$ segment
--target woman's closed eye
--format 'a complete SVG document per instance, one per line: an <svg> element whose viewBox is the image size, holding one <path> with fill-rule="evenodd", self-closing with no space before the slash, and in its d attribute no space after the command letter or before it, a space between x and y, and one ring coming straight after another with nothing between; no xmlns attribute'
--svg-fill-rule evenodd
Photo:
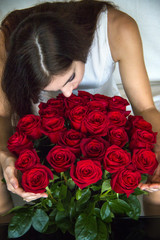
<svg viewBox="0 0 160 240"><path fill-rule="evenodd" d="M64 85L63 87L69 82L71 82L75 77L75 73L72 74L72 75L67 81Z"/></svg>

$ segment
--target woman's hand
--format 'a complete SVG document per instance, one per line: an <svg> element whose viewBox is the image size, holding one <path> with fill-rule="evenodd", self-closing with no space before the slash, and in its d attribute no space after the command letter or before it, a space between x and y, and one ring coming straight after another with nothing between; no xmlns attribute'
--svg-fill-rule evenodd
<svg viewBox="0 0 160 240"><path fill-rule="evenodd" d="M7 188L7 189L13 193L18 195L22 197L24 201L25 201L29 202L37 199L42 197L46 197L49 196L45 193L38 194L27 192L24 191L20 186L18 180L18 173L15 167L15 158L11 153L7 152L1 152L0 154L1 160L0 158L4 177L6 182Z"/></svg>
<svg viewBox="0 0 160 240"><path fill-rule="evenodd" d="M149 175L149 176L146 183L140 183L139 186L141 190L144 190L150 192L160 191L160 152L159 150L156 154L157 159L159 163L159 164L155 171L153 175Z"/></svg>

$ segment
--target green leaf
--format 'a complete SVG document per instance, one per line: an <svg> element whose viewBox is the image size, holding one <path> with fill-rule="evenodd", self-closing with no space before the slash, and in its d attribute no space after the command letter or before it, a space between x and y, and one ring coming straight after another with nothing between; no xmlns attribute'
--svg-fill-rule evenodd
<svg viewBox="0 0 160 240"><path fill-rule="evenodd" d="M121 199L117 199L109 201L109 205L112 211L117 214L123 214L131 210L131 208L129 204L125 201Z"/></svg>
<svg viewBox="0 0 160 240"><path fill-rule="evenodd" d="M72 224L66 212L58 211L55 218L55 222L58 228L60 228L63 233L64 233L70 229L72 228Z"/></svg>
<svg viewBox="0 0 160 240"><path fill-rule="evenodd" d="M6 214L2 215L3 216L10 214L10 213L22 211L24 210L25 212L26 207L28 210L28 205L26 206L17 206L8 211Z"/></svg>
<svg viewBox="0 0 160 240"><path fill-rule="evenodd" d="M90 215L88 215L84 213L80 214L76 221L75 228L75 234L76 240L94 240L96 238L97 234L97 225L96 216Z"/></svg>
<svg viewBox="0 0 160 240"><path fill-rule="evenodd" d="M100 199L103 200L101 199L106 200L110 200L117 199L117 194L113 191L107 191L105 192L100 195Z"/></svg>
<svg viewBox="0 0 160 240"><path fill-rule="evenodd" d="M100 212L100 213L102 220L103 220L109 217L111 212L109 206L108 202L105 202L102 206Z"/></svg>
<svg viewBox="0 0 160 240"><path fill-rule="evenodd" d="M47 199L46 204L49 206L47 207L52 207L52 201L49 199Z"/></svg>
<svg viewBox="0 0 160 240"><path fill-rule="evenodd" d="M110 180L111 179L108 179L104 181L102 185L101 193L102 193L110 189L111 189Z"/></svg>
<svg viewBox="0 0 160 240"><path fill-rule="evenodd" d="M138 186L134 191L133 195L134 194L135 195L139 195L143 194L147 195L148 193L148 192L141 190Z"/></svg>
<svg viewBox="0 0 160 240"><path fill-rule="evenodd" d="M94 191L99 191L101 189L101 185L97 186L98 185L91 185L90 188L91 189Z"/></svg>
<svg viewBox="0 0 160 240"><path fill-rule="evenodd" d="M141 177L141 182L146 182L148 177L146 174L142 174Z"/></svg>
<svg viewBox="0 0 160 240"><path fill-rule="evenodd" d="M97 235L95 239L93 240L108 240L109 236L108 229L107 228L107 224L102 221L99 219L97 219Z"/></svg>
<svg viewBox="0 0 160 240"><path fill-rule="evenodd" d="M32 222L32 216L31 212L27 211L29 212L20 212L15 214L12 218L8 228L8 237L11 238L17 238L22 236L30 229Z"/></svg>
<svg viewBox="0 0 160 240"><path fill-rule="evenodd" d="M125 212L127 213L126 214L131 218L135 220L138 220L139 217L141 212L141 206L139 201L135 195L132 194L127 198L124 194L123 198L130 206L130 210Z"/></svg>
<svg viewBox="0 0 160 240"><path fill-rule="evenodd" d="M60 177L54 174L54 180L56 180L60 178Z"/></svg>
<svg viewBox="0 0 160 240"><path fill-rule="evenodd" d="M88 188L81 190L81 196L77 202L79 205L86 203L90 198L91 196L91 192L89 188Z"/></svg>
<svg viewBox="0 0 160 240"><path fill-rule="evenodd" d="M69 180L68 178L67 185L69 188L69 189L73 190L75 188L75 184L73 180L70 178Z"/></svg>
<svg viewBox="0 0 160 240"><path fill-rule="evenodd" d="M59 201L56 206L57 210L60 211L64 211L65 210L63 205L61 201Z"/></svg>
<svg viewBox="0 0 160 240"><path fill-rule="evenodd" d="M112 223L112 218L114 218L114 214L110 211L110 213L108 217L103 220L104 223L105 221L106 226L108 226L109 228L111 221ZM95 208L94 210L94 214L95 214L97 218L102 219L101 215L100 210L99 208Z"/></svg>
<svg viewBox="0 0 160 240"><path fill-rule="evenodd" d="M49 215L49 217L55 217L57 213L57 209L55 207Z"/></svg>
<svg viewBox="0 0 160 240"><path fill-rule="evenodd" d="M91 193L90 189L86 188L86 189L81 190L81 197L80 199L76 201L76 212L79 214L85 211L85 209L88 209L89 204L91 200L90 197L91 197Z"/></svg>
<svg viewBox="0 0 160 240"><path fill-rule="evenodd" d="M60 187L58 185L57 187L53 193L53 197L58 199L60 195Z"/></svg>
<svg viewBox="0 0 160 240"><path fill-rule="evenodd" d="M60 187L57 185L61 184L62 180L61 182L60 180L56 182L52 182L49 187L52 194L54 194L55 190ZM51 179L51 181L52 181L52 180Z"/></svg>
<svg viewBox="0 0 160 240"><path fill-rule="evenodd" d="M79 200L81 198L82 194L82 190L80 189L79 188L76 192L76 200Z"/></svg>
<svg viewBox="0 0 160 240"><path fill-rule="evenodd" d="M96 217L101 218L100 211L100 209L99 208L95 208L94 211L94 215L95 213Z"/></svg>
<svg viewBox="0 0 160 240"><path fill-rule="evenodd" d="M108 179L110 177L110 173L106 170L105 170L103 175L103 179Z"/></svg>
<svg viewBox="0 0 160 240"><path fill-rule="evenodd" d="M114 218L114 214L111 212L110 211L110 216L109 216L105 219L103 221L108 224L109 223L111 223L113 218Z"/></svg>
<svg viewBox="0 0 160 240"><path fill-rule="evenodd" d="M76 204L74 198L74 196L71 200L69 210L69 214L71 219L73 219L75 217L76 213Z"/></svg>
<svg viewBox="0 0 160 240"><path fill-rule="evenodd" d="M49 218L45 211L44 211L41 209L37 209L34 214L32 220L32 225L35 230L42 233L43 232L47 229L49 221Z"/></svg>
<svg viewBox="0 0 160 240"><path fill-rule="evenodd" d="M62 200L66 198L67 192L67 186L63 184L64 185L61 185L60 189L59 198Z"/></svg>

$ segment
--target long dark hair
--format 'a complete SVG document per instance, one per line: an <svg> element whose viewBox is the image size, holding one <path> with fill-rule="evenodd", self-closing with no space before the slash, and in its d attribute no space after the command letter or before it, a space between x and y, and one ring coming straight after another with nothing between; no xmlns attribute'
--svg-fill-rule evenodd
<svg viewBox="0 0 160 240"><path fill-rule="evenodd" d="M106 7L111 7L110 3L87 0L79 2L60 3L44 3L28 9L27 10L15 11L8 15L2 23L2 29L5 33L6 47L8 55L2 79L2 88L10 103L11 107L12 113L17 113L20 117L24 115L32 112L32 103L38 102L40 93L43 88L49 84L51 76L59 74L67 70L74 60L85 62L92 42L94 33L96 26L96 22L100 12Z"/></svg>

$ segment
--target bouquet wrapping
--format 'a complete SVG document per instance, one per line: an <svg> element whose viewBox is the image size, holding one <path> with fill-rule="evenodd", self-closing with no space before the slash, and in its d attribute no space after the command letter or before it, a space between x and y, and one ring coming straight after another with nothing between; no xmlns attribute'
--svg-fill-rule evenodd
<svg viewBox="0 0 160 240"><path fill-rule="evenodd" d="M89 240L107 240L111 231L111 223L115 216L127 216L133 219L138 219L141 210L139 201L136 196L145 193L138 188L139 183L145 179L148 174L152 176L158 164L153 149L156 139L156 133L153 132L151 124L147 122L140 116L132 116L129 111L126 111L126 106L129 104L126 99L118 96L110 97L98 94L93 95L87 92L79 91L77 96L73 94L67 99L61 94L45 103L41 102L39 105L39 115L29 114L20 119L16 128L16 132L12 135L8 141L8 148L17 158L15 165L17 169L21 172L21 186L27 192L40 193L47 192L48 197L39 199L21 206L16 207L11 210L14 214L8 229L8 234L9 238L16 238L23 235L29 230L31 226L37 231L43 233L53 233L60 229L63 233L68 232L74 236L76 240L84 239Z"/></svg>

